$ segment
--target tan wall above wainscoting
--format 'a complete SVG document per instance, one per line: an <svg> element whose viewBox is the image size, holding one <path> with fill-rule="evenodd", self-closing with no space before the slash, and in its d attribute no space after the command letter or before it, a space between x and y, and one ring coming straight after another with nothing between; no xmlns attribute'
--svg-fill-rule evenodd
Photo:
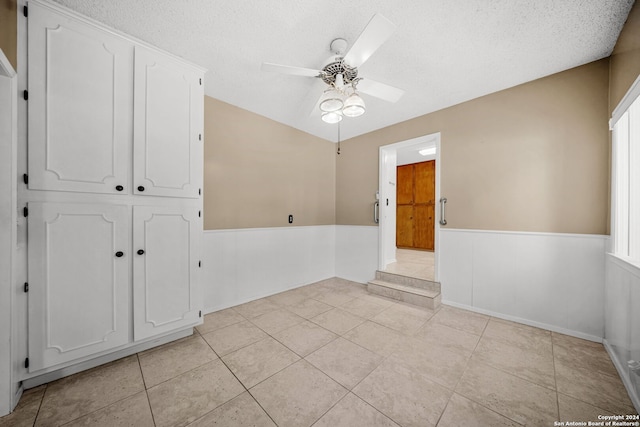
<svg viewBox="0 0 640 427"><path fill-rule="evenodd" d="M17 0L0 0L0 48L3 52L15 70L17 70Z"/></svg>
<svg viewBox="0 0 640 427"><path fill-rule="evenodd" d="M299 226L335 224L335 144L218 100L205 96L204 139L204 229L222 229L289 226L288 219L289 213L294 216L293 226Z"/></svg>
<svg viewBox="0 0 640 427"><path fill-rule="evenodd" d="M607 231L608 191L608 81L609 59L594 62L372 132L343 142L342 153L337 160L337 186L336 219L338 224L373 225L371 208L378 185L378 151L381 146L441 131L441 195L448 198L447 213L448 228L507 230L570 233L603 234Z"/></svg>

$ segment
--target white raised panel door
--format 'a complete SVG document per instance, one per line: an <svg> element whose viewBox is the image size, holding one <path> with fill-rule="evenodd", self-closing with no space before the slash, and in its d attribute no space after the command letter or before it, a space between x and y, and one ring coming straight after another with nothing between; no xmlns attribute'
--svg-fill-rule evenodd
<svg viewBox="0 0 640 427"><path fill-rule="evenodd" d="M116 347L129 342L130 321L129 313L130 229L129 211L126 206L115 205L58 203L33 203L28 204L28 241L29 263L28 275L29 359L29 371L36 371ZM120 250L123 256L116 256Z"/></svg>
<svg viewBox="0 0 640 427"><path fill-rule="evenodd" d="M37 3L29 5L28 32L28 127L29 188L34 189L104 193L123 193L128 191L128 174L131 145L133 98L133 45L120 38L49 9Z"/></svg>
<svg viewBox="0 0 640 427"><path fill-rule="evenodd" d="M136 46L135 53L134 137L134 193L149 195L198 198L201 186L202 176L202 146L203 97L202 74L167 56Z"/></svg>
<svg viewBox="0 0 640 427"><path fill-rule="evenodd" d="M200 244L201 226L197 208L178 206L172 207L134 206L133 222L134 322L134 340L139 340L181 328L200 323L201 299L198 286L198 256Z"/></svg>

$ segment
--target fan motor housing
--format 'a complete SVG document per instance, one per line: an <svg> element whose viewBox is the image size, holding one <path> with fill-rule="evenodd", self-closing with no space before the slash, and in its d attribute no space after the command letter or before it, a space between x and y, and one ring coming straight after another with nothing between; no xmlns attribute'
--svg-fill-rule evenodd
<svg viewBox="0 0 640 427"><path fill-rule="evenodd" d="M343 57L336 55L329 58L322 70L321 78L326 84L330 85L334 83L337 75L342 73L344 83L350 83L356 79L358 75L358 69L349 67L343 62Z"/></svg>

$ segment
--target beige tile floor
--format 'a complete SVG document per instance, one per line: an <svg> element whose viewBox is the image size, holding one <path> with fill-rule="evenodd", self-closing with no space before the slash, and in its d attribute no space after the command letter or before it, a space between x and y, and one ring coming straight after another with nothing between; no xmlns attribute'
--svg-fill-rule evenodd
<svg viewBox="0 0 640 427"><path fill-rule="evenodd" d="M598 415L636 413L618 375L602 345L445 306L435 312L367 294L365 286L340 279L331 279L208 315L192 336L26 391L15 413L0 419L0 426L304 426L515 426L520 425L553 426L555 421L595 421Z"/></svg>
<svg viewBox="0 0 640 427"><path fill-rule="evenodd" d="M434 281L434 252L417 250L403 249L397 249L396 254L396 262L388 264L384 271L387 272L412 277Z"/></svg>

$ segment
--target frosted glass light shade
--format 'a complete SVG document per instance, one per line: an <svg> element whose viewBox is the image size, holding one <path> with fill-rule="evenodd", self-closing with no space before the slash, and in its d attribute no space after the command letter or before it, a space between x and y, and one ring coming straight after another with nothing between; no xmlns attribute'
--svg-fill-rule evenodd
<svg viewBox="0 0 640 427"><path fill-rule="evenodd" d="M345 100L344 105L342 109L343 114L348 117L357 117L365 113L365 104L362 98L358 94L354 93Z"/></svg>
<svg viewBox="0 0 640 427"><path fill-rule="evenodd" d="M319 108L324 112L334 112L340 110L344 104L342 99L340 95L337 91L333 90L328 90L323 93L322 98L320 102Z"/></svg>
<svg viewBox="0 0 640 427"><path fill-rule="evenodd" d="M322 114L322 120L327 123L334 124L340 122L343 118L343 116L337 112L326 112Z"/></svg>

